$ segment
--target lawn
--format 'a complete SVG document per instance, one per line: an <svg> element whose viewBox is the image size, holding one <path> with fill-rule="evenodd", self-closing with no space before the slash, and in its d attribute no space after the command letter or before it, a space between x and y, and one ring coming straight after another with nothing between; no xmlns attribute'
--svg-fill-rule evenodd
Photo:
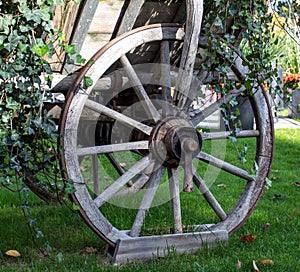
<svg viewBox="0 0 300 272"><path fill-rule="evenodd" d="M77 213L65 205L53 205L47 204L30 194L30 202L32 217L38 219L34 226L39 228L45 236L36 239L36 244L32 238L19 205L19 196L4 189L0 189L0 229L1 233L0 252L0 271L159 271L255 271L253 267L253 260L272 260L275 265L263 265L257 261L257 265L261 272L267 271L294 272L299 271L300 263L300 189L299 185L300 179L300 130L286 129L277 129L276 133L275 156L271 174L272 186L265 193L257 208L243 226L232 235L227 245L220 244L214 249L203 249L191 255L184 255L178 256L174 251L164 258L156 259L145 262L137 262L117 267L113 267L105 257L105 245L86 225ZM16 250L22 255L17 258L6 256L5 252L12 249ZM252 243L240 241L244 235L255 238ZM240 262L240 269L236 266ZM40 247L44 254L38 248Z"/></svg>

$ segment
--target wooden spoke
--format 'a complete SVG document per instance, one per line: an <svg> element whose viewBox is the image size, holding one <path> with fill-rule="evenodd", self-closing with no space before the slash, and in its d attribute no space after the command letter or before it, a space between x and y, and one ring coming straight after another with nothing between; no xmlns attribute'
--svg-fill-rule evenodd
<svg viewBox="0 0 300 272"><path fill-rule="evenodd" d="M150 118L152 118L156 123L160 118L161 116L155 107L150 99L139 78L131 64L128 59L125 55L124 55L120 57L120 60L129 78L132 83L132 86L136 93L136 94L140 100L145 102L142 105Z"/></svg>
<svg viewBox="0 0 300 272"><path fill-rule="evenodd" d="M205 183L195 170L195 168L193 169L194 173L194 177L193 180L198 189L199 189L200 193L202 193L204 197L208 203L210 205L217 215L221 220L225 220L227 218L227 214L224 211L219 203L210 191L206 184Z"/></svg>
<svg viewBox="0 0 300 272"><path fill-rule="evenodd" d="M115 169L118 173L119 175L123 175L125 172L125 170L121 167L119 163L114 156L113 153L105 153L105 155L111 163ZM130 187L131 182L130 182L126 185L129 185Z"/></svg>
<svg viewBox="0 0 300 272"><path fill-rule="evenodd" d="M116 194L119 196L124 196L132 193L136 193L140 191L140 190L144 188L149 180L149 177L152 171L155 164L153 160L152 163L147 167L135 178L130 187L125 188L121 190Z"/></svg>
<svg viewBox="0 0 300 272"><path fill-rule="evenodd" d="M139 236L141 229L145 219L146 213L150 208L159 185L161 179L165 171L165 167L159 167L158 169L154 170L154 171L151 175L147 188L145 192L138 211L134 222L130 233L130 236L135 237Z"/></svg>
<svg viewBox="0 0 300 272"><path fill-rule="evenodd" d="M210 105L198 114L197 114L193 117L191 121L194 127L195 127L202 121L206 118L211 115L219 109L222 104L227 104L232 99L241 93L243 88L239 89L241 90L236 90L227 94L220 99Z"/></svg>
<svg viewBox="0 0 300 272"><path fill-rule="evenodd" d="M94 190L94 194L97 195L99 194L99 176L98 167L99 163L98 160L98 156L96 155L92 155L92 172L93 180Z"/></svg>
<svg viewBox="0 0 300 272"><path fill-rule="evenodd" d="M228 138L231 134L231 132L227 131L222 131L220 132L205 132L201 134L202 138L202 140L209 140L224 139ZM246 138L259 137L260 133L258 130L242 130L244 131L240 131L236 136L236 138Z"/></svg>
<svg viewBox="0 0 300 272"><path fill-rule="evenodd" d="M135 164L126 172L112 184L103 191L98 197L94 199L94 201L97 207L101 206L115 195L119 189L130 181L134 176L138 174L148 166L151 162L150 155L149 155L145 157L144 157Z"/></svg>
<svg viewBox="0 0 300 272"><path fill-rule="evenodd" d="M148 141L136 141L138 142L133 142L121 143L105 145L89 147L79 148L77 150L77 155L80 156L108 153L126 151L135 150L139 150L143 149L144 150L149 148L149 146Z"/></svg>
<svg viewBox="0 0 300 272"><path fill-rule="evenodd" d="M150 135L152 128L137 121L131 118L126 116L123 114L113 110L101 104L88 99L85 104L86 107L99 113L103 114L116 120L124 124L137 129L143 132L148 135Z"/></svg>
<svg viewBox="0 0 300 272"><path fill-rule="evenodd" d="M172 106L171 108L172 103L171 88L171 84L170 63L170 53L169 42L167 41L162 41L161 44L160 61L162 65L161 66L161 76L164 80L165 84L162 88L162 115L163 117L171 115L172 111Z"/></svg>
<svg viewBox="0 0 300 272"><path fill-rule="evenodd" d="M246 180L251 181L253 180L253 176L252 178L247 171L231 164L221 160L215 157L204 152L200 152L197 157L202 161L206 162L225 171L234 175L238 177L242 178Z"/></svg>
<svg viewBox="0 0 300 272"><path fill-rule="evenodd" d="M147 182L148 182L149 178L149 176L143 173L141 173L134 181L131 186L123 189L116 193L116 196L125 196L131 194L137 193L138 192L142 189L143 189Z"/></svg>
<svg viewBox="0 0 300 272"><path fill-rule="evenodd" d="M183 230L182 225L181 207L180 200L179 178L179 174L177 169L172 168L168 168L169 182L170 191L171 203L172 213L172 217L174 228L174 233L182 233Z"/></svg>

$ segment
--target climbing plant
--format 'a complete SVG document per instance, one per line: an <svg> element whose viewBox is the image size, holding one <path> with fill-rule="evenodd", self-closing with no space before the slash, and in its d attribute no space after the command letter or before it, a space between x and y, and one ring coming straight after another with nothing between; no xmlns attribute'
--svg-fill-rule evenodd
<svg viewBox="0 0 300 272"><path fill-rule="evenodd" d="M239 117L240 113L238 105L240 102L245 103L244 95L251 95L257 91L267 91L270 93L280 92L280 87L281 81L277 73L277 69L272 61L272 57L269 47L272 41L272 36L270 30L272 22L272 15L269 11L269 3L265 1L252 1L246 0L238 1L226 1L214 0L214 1L204 1L204 14L202 30L203 47L199 54L199 58L202 66L201 69L206 72L202 76L202 80L209 83L209 85L218 96L222 96L233 90L245 87L244 91L240 97L232 99L228 104L222 105L221 110L225 126L232 132L230 138L235 146L235 142L237 141L236 134L243 128ZM235 62L237 57L241 59L242 63L245 68L245 75L238 78L232 76L232 66ZM243 164L247 161L246 157L248 146L245 144L241 150L236 149L239 158ZM246 169L250 172L255 170L255 161L252 169Z"/></svg>
<svg viewBox="0 0 300 272"><path fill-rule="evenodd" d="M53 6L63 2L55 0L39 0L33 1L19 0L0 1L0 88L1 92L0 99L0 182L2 186L17 191L21 191L25 184L43 198L50 201L55 199L57 192L63 188L63 183L60 179L58 173L57 159L58 151L56 146L57 132L56 125L43 106L43 101L52 97L45 86L51 86L51 68L48 61L55 53L53 43L60 38L60 33L54 30L52 22L53 14Z"/></svg>

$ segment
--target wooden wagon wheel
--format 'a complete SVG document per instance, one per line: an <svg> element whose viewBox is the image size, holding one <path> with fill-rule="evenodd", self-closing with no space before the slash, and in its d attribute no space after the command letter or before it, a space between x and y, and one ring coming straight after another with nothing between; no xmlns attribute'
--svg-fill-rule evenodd
<svg viewBox="0 0 300 272"><path fill-rule="evenodd" d="M66 171L67 178L73 179L76 192L71 196L80 209L80 213L92 229L113 248L120 246L120 241L142 241L143 248L148 243L152 244L152 254L162 239L156 239L152 237L166 237L171 245L179 237L181 243L192 238L181 233L201 233L216 233L224 231L230 233L240 226L249 215L261 197L271 165L273 153L273 137L272 120L268 101L263 92L258 90L248 96L255 116L255 129L241 131L236 137L250 140L255 145L253 159L256 164L255 176L246 171L243 167L209 153L204 149L207 142L211 151L220 141L224 144L231 133L224 129L220 131L201 130L201 123L215 113L223 103L228 103L232 98L246 91L242 88L235 89L205 108L188 115L189 107L195 95L193 89L199 87L197 80L192 81L192 88L188 89L186 94L176 92L177 78L184 80L183 72L172 68L179 62L173 57L179 54L184 34L183 29L179 26L158 24L136 29L114 40L99 51L85 68L75 82L65 105L60 131L63 136L62 143L63 151L62 164ZM212 171L223 171L228 173L231 186L240 188L240 194L235 196L230 194L230 190L222 190L222 195L216 185L209 184L202 176L204 165ZM241 61L238 57L232 65L240 80L244 69L241 65ZM134 255L141 254L141 247L135 251L126 243L125 248ZM114 161L110 166L103 154L109 154ZM159 58L152 58L151 49L158 53ZM192 242L182 251L194 248ZM111 129L104 129L103 124L110 124ZM103 141L103 130L109 137ZM194 208L201 206L202 215ZM144 57L140 63L136 55ZM92 86L85 86L92 79ZM87 172L91 167L91 175ZM145 64L145 59L151 60ZM116 83L121 77L121 83Z"/></svg>

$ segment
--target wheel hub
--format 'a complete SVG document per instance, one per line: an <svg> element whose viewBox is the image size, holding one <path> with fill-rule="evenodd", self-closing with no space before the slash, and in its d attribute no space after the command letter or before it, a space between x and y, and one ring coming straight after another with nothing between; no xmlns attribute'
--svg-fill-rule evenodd
<svg viewBox="0 0 300 272"><path fill-rule="evenodd" d="M195 158L200 151L202 146L202 139L200 133L192 127L190 123L184 119L171 117L160 122L157 125L153 130L151 135L150 144L150 150L154 158L158 160L166 166L173 167L177 167L180 163L184 163L188 156L191 164L192 158Z"/></svg>

